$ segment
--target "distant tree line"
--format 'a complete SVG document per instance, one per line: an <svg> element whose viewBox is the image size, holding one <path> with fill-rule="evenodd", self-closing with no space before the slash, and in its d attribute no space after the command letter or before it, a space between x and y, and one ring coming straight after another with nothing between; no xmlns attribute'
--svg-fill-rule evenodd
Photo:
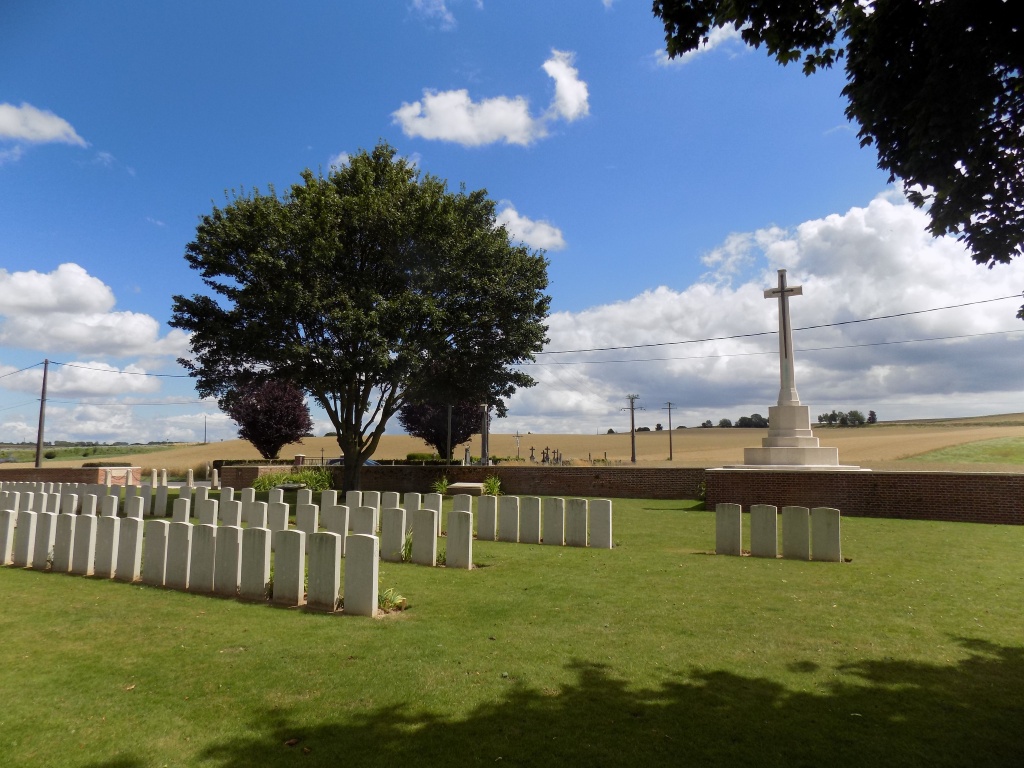
<svg viewBox="0 0 1024 768"><path fill-rule="evenodd" d="M822 414L817 417L818 424L827 424L833 426L861 426L865 424L873 424L877 422L877 414L871 409L866 416L858 410L853 410L846 412L840 412L833 410L829 413ZM749 416L740 417L735 423L727 418L720 419L716 425L720 428L768 428L769 420L760 414L756 413ZM709 418L701 424L701 428L710 428L716 426Z"/></svg>
<svg viewBox="0 0 1024 768"><path fill-rule="evenodd" d="M873 424L877 423L877 414L871 409L866 417L861 411L855 410L851 410L847 412L838 412L834 409L829 413L825 413L818 415L817 420L819 424L827 424L831 426L861 426L865 424Z"/></svg>

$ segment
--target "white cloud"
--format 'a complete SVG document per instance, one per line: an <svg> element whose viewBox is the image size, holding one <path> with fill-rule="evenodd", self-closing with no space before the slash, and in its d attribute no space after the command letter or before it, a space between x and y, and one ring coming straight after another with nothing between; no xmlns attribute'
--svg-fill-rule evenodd
<svg viewBox="0 0 1024 768"><path fill-rule="evenodd" d="M926 231L927 215L888 191L865 206L804 223L790 231L775 227L732 235L704 258L711 271L695 284L680 290L662 286L627 300L572 313L554 313L549 319L550 350L615 347L776 331L778 307L761 293L776 282L776 269L787 268L791 284L802 284L804 294L791 302L793 324L796 329L1016 295L1024 284L1024 262L987 269L975 265L961 244L950 238L933 239ZM1024 327L1014 316L1021 302L1018 294L1009 300L896 318L795 332L798 391L814 415L827 410L875 410L885 419L963 415L1024 410L1019 361L1024 343ZM510 402L511 423L521 430L575 432L623 428L624 394L637 391L651 410L673 401L673 423L696 425L704 421L766 412L779 392L776 334L698 343L564 355L542 355L527 369L541 384L516 394ZM991 333L996 335L905 344L889 342Z"/></svg>
<svg viewBox="0 0 1024 768"><path fill-rule="evenodd" d="M350 157L349 153L342 151L330 157L328 161L328 167L333 168L335 167L340 168L348 164Z"/></svg>
<svg viewBox="0 0 1024 768"><path fill-rule="evenodd" d="M534 221L518 213L512 205L507 203L496 215L497 223L505 226L511 237L520 241L533 248L555 251L564 249L567 245L560 229L546 221Z"/></svg>
<svg viewBox="0 0 1024 768"><path fill-rule="evenodd" d="M726 44L735 43L743 44L742 38L739 31L732 25L721 27L715 27L710 33L706 42L699 47L674 58L670 58L665 49L659 49L653 54L658 65L668 67L682 66L692 61L696 58L712 51Z"/></svg>
<svg viewBox="0 0 1024 768"><path fill-rule="evenodd" d="M551 106L551 113L570 122L589 114L588 85L579 78L578 70L572 66L575 56L570 52L552 50L552 57L543 64L543 69L555 82L555 96Z"/></svg>
<svg viewBox="0 0 1024 768"><path fill-rule="evenodd" d="M72 352L79 354L103 354L121 357L140 355L182 355L188 350L187 335L179 330L172 330L161 338L159 323L149 315L125 311L113 311L115 300L112 290L97 278L90 275L79 264L61 264L50 274L35 271L9 272L0 268L0 344L8 347L38 350L45 353Z"/></svg>
<svg viewBox="0 0 1024 768"><path fill-rule="evenodd" d="M573 121L589 113L587 84L578 78L578 71L572 66L573 54L553 49L552 56L543 65L544 70L555 82L555 94L547 112L537 117L531 116L528 98L521 96L512 97L500 96L474 102L466 89L443 91L424 90L422 100L404 104L391 115L407 136L455 142L467 146L479 146L498 142L526 146L548 135L548 124L559 119Z"/></svg>
<svg viewBox="0 0 1024 768"><path fill-rule="evenodd" d="M442 29L453 29L456 25L456 20L454 16L448 8L445 0L413 0L412 5L413 9L425 18L432 20L436 20L440 25Z"/></svg>
<svg viewBox="0 0 1024 768"><path fill-rule="evenodd" d="M78 135L69 122L49 111L39 109L27 103L22 103L20 108L8 103L1 103L0 108L0 139L23 141L34 143L64 143L85 147L88 143Z"/></svg>

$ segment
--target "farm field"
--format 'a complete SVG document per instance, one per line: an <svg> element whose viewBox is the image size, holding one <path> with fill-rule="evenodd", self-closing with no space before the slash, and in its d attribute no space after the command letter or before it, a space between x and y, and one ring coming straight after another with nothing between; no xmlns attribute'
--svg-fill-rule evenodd
<svg viewBox="0 0 1024 768"><path fill-rule="evenodd" d="M856 428L814 428L822 444L839 448L840 462L879 470L972 471L1021 472L1021 464L994 451L991 455L971 449L968 456L956 452L937 456L923 456L932 452L994 440L1024 441L1024 414L1007 414L984 417L912 422L887 422ZM668 462L668 431L638 432L636 438L638 463L647 466L685 466L708 467L742 463L743 448L759 445L767 430L749 429L691 428L672 430L673 462ZM528 460L531 446L538 461L544 448L558 449L566 460L584 464L590 458L626 463L630 461L630 434L626 433L608 435L526 434L519 437L518 456ZM163 468L196 467L218 459L255 459L260 456L248 442L237 440L206 444L182 445L155 453L122 456L123 460L135 466ZM381 459L403 459L409 453L431 451L421 440L403 435L384 435L374 458ZM280 456L288 458L300 453L314 459L339 455L336 439L319 437L284 447ZM515 457L517 453L516 435L495 433L490 436L491 456ZM81 466L81 461L48 461L45 466ZM469 444L474 457L480 454L480 436L474 436ZM461 447L456 450L456 456L463 454Z"/></svg>

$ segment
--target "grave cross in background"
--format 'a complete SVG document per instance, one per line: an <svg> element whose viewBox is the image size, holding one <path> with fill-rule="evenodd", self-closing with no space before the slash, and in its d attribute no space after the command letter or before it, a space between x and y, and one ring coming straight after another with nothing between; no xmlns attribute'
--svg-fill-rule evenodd
<svg viewBox="0 0 1024 768"><path fill-rule="evenodd" d="M779 338L780 360L780 390L778 400L778 405L799 405L800 401L795 385L792 332L789 309L789 296L802 295L802 286L787 286L786 269L778 269L778 287L764 291L764 298L777 298L779 302Z"/></svg>

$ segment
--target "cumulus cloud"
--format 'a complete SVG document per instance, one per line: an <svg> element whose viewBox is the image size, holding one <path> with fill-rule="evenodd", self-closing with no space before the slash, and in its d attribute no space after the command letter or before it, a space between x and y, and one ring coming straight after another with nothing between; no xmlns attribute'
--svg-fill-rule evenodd
<svg viewBox="0 0 1024 768"><path fill-rule="evenodd" d="M1024 280L1024 262L987 269L976 266L961 244L950 238L933 239L926 231L927 215L890 192L861 207L804 223L790 230L775 227L732 235L704 258L710 271L693 285L678 290L662 286L632 298L578 312L554 313L549 319L550 350L596 349L688 340L705 342L539 356L538 364L524 367L540 384L516 394L509 404L517 429L572 432L629 428L621 410L627 392L641 393L642 404L653 410L672 400L674 424L689 424L766 412L778 394L777 303L763 299L763 290L777 283L776 269L787 268L790 284L802 284L804 294L792 300L797 382L802 401L816 414L828 410L875 410L885 419L963 415L1024 410L1024 397L1019 392L1019 362L1024 343L1024 327L1015 317ZM1009 300L859 323L849 321L1005 297ZM651 426L662 417L650 415Z"/></svg>
<svg viewBox="0 0 1024 768"><path fill-rule="evenodd" d="M335 167L340 168L348 164L351 155L347 152L342 151L330 157L328 161L328 167L333 168Z"/></svg>
<svg viewBox="0 0 1024 768"><path fill-rule="evenodd" d="M511 237L533 248L557 251L565 248L566 244L561 230L548 222L543 220L535 221L519 214L511 204L507 203L496 215L497 223L505 227Z"/></svg>
<svg viewBox="0 0 1024 768"><path fill-rule="evenodd" d="M655 61L659 66L670 67L682 66L691 62L696 58L723 46L738 48L744 44L739 31L732 25L720 27L715 27L708 36L707 41L697 48L671 59L663 48L654 52Z"/></svg>
<svg viewBox="0 0 1024 768"><path fill-rule="evenodd" d="M47 110L41 110L27 103L22 103L19 107L3 102L0 106L0 139L37 143L63 143L86 147L87 143L66 120Z"/></svg>
<svg viewBox="0 0 1024 768"><path fill-rule="evenodd" d="M578 70L573 66L574 54L553 49L552 57L543 64L543 69L555 82L555 96L550 110L553 115L569 121L573 121L589 114L588 93L588 85L580 79Z"/></svg>
<svg viewBox="0 0 1024 768"><path fill-rule="evenodd" d="M528 98L500 96L474 101L466 89L443 91L424 90L422 100L404 104L391 115L406 136L455 142L464 146L478 146L500 142L516 145L526 146L548 135L548 126L555 120L574 121L589 114L587 84L579 78L578 70L573 67L573 53L553 50L552 55L542 66L555 83L555 94L548 110L539 116L531 115Z"/></svg>
<svg viewBox="0 0 1024 768"><path fill-rule="evenodd" d="M112 290L77 264L63 264L49 274L35 271L11 272L0 269L0 345L14 348L39 350L45 353L72 352L79 354L106 354L119 357L143 355L183 355L188 348L187 335L178 329L160 336L160 325L152 316L128 311L114 311L115 299Z"/></svg>

